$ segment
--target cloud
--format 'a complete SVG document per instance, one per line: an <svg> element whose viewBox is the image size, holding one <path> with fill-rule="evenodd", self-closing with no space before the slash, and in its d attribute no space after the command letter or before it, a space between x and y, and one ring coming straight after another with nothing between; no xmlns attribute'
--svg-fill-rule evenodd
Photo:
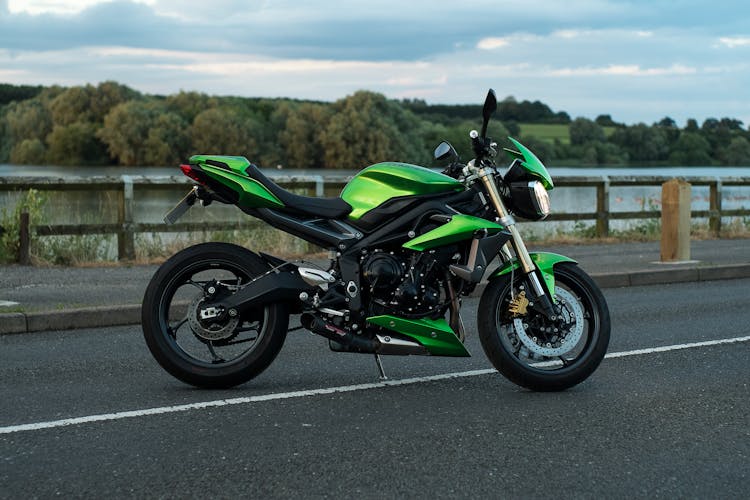
<svg viewBox="0 0 750 500"><path fill-rule="evenodd" d="M745 36L743 37L723 37L719 38L719 43L731 49L750 45L750 37Z"/></svg>
<svg viewBox="0 0 750 500"><path fill-rule="evenodd" d="M488 37L480 40L477 44L477 48L481 50L492 50L508 46L510 42L507 38L495 37Z"/></svg>
<svg viewBox="0 0 750 500"><path fill-rule="evenodd" d="M282 96L334 100L363 87L394 97L421 97L436 102L478 102L490 86L521 99L542 100L575 116L610 112L619 120L648 120L652 114L680 118L680 113L737 116L750 122L749 102L750 68L745 61L750 10L744 1L729 0L707 4L698 0L674 2L649 2L638 0L577 0L571 3L554 0L465 0L459 5L449 1L351 0L346 2L278 0L130 0L66 2L62 0L29 0L26 10L8 9L8 0L0 0L0 81L70 85L114 79L146 92L165 94L184 89L211 93L256 96Z"/></svg>
<svg viewBox="0 0 750 500"><path fill-rule="evenodd" d="M577 77L594 76L606 76L610 75L623 76L643 77L673 75L689 75L697 73L698 69L678 64L674 64L668 67L644 68L638 65L621 65L614 64L604 67L559 68L548 71L551 76Z"/></svg>

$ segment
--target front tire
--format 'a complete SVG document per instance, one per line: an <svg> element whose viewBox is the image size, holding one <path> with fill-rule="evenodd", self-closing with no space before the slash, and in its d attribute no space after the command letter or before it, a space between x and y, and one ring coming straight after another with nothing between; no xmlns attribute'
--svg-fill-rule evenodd
<svg viewBox="0 0 750 500"><path fill-rule="evenodd" d="M286 338L289 316L287 304L276 303L232 317L202 310L201 305L216 298L233 294L244 284L268 271L270 266L253 252L235 245L223 243L204 243L182 250L166 261L158 270L147 287L142 306L142 327L145 340L153 356L164 369L178 379L194 386L209 388L227 388L246 382L266 369L278 354Z"/></svg>
<svg viewBox="0 0 750 500"><path fill-rule="evenodd" d="M523 273L514 273L515 280L511 284L511 275L505 275L491 282L483 292L478 311L478 330L483 349L495 368L514 383L534 391L561 391L580 383L591 375L604 358L610 337L610 319L607 304L599 288L588 275L575 264L564 262L554 266L556 305L559 316L556 321L549 321L527 304L524 297L528 287Z"/></svg>

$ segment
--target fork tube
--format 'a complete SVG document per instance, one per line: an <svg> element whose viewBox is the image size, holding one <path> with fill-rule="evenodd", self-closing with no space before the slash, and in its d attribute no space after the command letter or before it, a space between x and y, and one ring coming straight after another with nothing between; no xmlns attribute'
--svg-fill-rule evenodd
<svg viewBox="0 0 750 500"><path fill-rule="evenodd" d="M496 186L491 172L484 168L478 171L478 176L482 181L494 207L499 215L501 224L505 226L511 234L514 249L520 263L522 269L529 278L537 297L545 296L546 294L535 272L536 267L533 262L530 256L526 246L517 229L514 218L510 214L505 207Z"/></svg>
<svg viewBox="0 0 750 500"><path fill-rule="evenodd" d="M478 173L478 177L481 179L493 205L500 218L500 222L505 226L512 235L513 245L515 251L519 259L522 268L525 273L530 273L536 269L526 247L516 227L515 220L505 207L496 186L492 175L487 169L483 168Z"/></svg>

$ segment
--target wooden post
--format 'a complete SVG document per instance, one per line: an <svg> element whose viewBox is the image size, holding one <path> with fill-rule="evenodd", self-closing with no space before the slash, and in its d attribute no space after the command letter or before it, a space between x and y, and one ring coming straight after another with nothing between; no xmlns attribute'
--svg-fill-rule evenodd
<svg viewBox="0 0 750 500"><path fill-rule="evenodd" d="M133 223L133 183L130 176L122 176L123 183L123 187L118 208L118 223L120 227L117 234L118 246L118 260L135 260L135 254L134 232L132 227Z"/></svg>
<svg viewBox="0 0 750 500"><path fill-rule="evenodd" d="M29 213L24 211L20 214L19 237L19 253L18 262L22 265L31 265L30 252L30 218Z"/></svg>
<svg viewBox="0 0 750 500"><path fill-rule="evenodd" d="M719 238L721 231L722 189L722 180L718 178L710 184L710 192L709 209L710 213L709 220L709 228L714 235Z"/></svg>
<svg viewBox="0 0 750 500"><path fill-rule="evenodd" d="M596 231L597 237L601 238L609 236L609 211L610 207L609 200L610 183L609 179L605 176L601 184L597 185L597 210Z"/></svg>
<svg viewBox="0 0 750 500"><path fill-rule="evenodd" d="M690 259L691 186L687 181L673 179L662 184L662 209L661 262L686 261Z"/></svg>

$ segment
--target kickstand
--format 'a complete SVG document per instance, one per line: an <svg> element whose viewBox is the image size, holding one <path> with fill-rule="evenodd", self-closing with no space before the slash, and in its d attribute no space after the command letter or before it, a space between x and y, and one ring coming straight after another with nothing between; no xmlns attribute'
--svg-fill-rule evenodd
<svg viewBox="0 0 750 500"><path fill-rule="evenodd" d="M376 353L374 354L377 367L379 372L379 376L381 381L387 380L388 378L385 373L383 367L379 354Z"/></svg>

